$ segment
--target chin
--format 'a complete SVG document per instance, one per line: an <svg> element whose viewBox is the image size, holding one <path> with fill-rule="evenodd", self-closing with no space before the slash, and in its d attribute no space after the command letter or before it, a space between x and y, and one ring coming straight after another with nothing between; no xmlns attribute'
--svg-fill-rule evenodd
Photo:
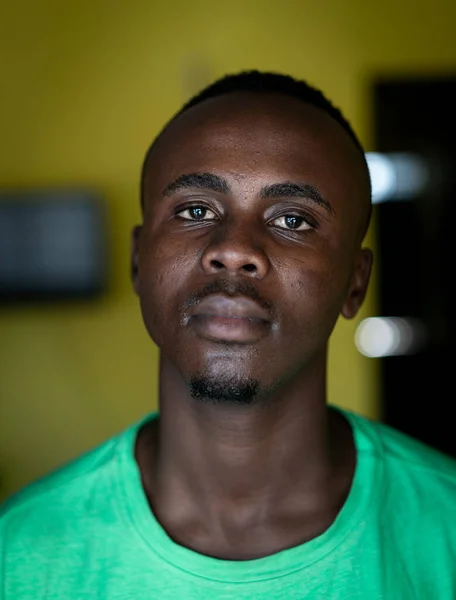
<svg viewBox="0 0 456 600"><path fill-rule="evenodd" d="M231 376L228 374L210 374L206 372L193 375L189 381L189 389L192 397L196 400L207 403L231 405L245 406L249 406L253 404L261 394L261 387L259 382L252 378L236 376Z"/></svg>

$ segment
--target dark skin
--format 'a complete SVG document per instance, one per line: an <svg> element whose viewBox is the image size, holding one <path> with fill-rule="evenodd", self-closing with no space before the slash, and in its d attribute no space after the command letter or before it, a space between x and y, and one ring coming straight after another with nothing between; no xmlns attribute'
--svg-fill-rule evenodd
<svg viewBox="0 0 456 600"><path fill-rule="evenodd" d="M368 176L360 153L341 126L321 110L287 96L237 93L208 100L188 110L167 128L152 148L145 171L143 224L133 231L133 279L147 330L160 349L159 419L145 426L138 436L136 454L145 493L158 520L175 542L203 554L232 561L260 558L315 538L330 527L348 496L357 458L351 430L344 417L327 406L326 389L327 343L339 315L353 319L365 298L373 255L361 245L369 212ZM200 374L211 383L235 387L254 380L256 392L245 405L231 401L208 402L191 396L191 380Z"/></svg>

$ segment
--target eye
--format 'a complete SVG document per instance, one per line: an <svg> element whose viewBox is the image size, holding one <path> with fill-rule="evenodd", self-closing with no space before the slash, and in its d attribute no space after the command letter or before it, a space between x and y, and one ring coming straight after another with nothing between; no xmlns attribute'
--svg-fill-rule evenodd
<svg viewBox="0 0 456 600"><path fill-rule="evenodd" d="M217 217L215 213L211 210L203 206L195 205L180 210L175 214L180 218L185 220L194 221L206 221L215 220Z"/></svg>
<svg viewBox="0 0 456 600"><path fill-rule="evenodd" d="M296 215L290 214L291 215L286 215L273 219L270 223L280 228L289 230L298 231L302 231L314 228L304 217Z"/></svg>

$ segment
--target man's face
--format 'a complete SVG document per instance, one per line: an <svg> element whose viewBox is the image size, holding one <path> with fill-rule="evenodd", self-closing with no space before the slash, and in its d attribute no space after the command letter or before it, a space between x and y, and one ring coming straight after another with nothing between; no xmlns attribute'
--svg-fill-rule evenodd
<svg viewBox="0 0 456 600"><path fill-rule="evenodd" d="M149 334L187 383L201 375L208 381L230 384L253 382L259 391L270 389L306 370L316 360L324 361L328 338L341 311L348 318L355 315L364 297L370 271L371 253L360 248L369 202L368 178L359 152L339 124L317 108L280 95L230 94L201 103L184 113L169 126L153 148L145 174L143 227L135 229L134 256L138 269L134 284L139 297L144 321Z"/></svg>

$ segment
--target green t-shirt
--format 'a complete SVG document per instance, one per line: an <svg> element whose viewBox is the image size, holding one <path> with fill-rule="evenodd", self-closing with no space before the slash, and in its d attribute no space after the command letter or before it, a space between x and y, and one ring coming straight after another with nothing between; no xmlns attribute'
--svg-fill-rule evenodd
<svg viewBox="0 0 456 600"><path fill-rule="evenodd" d="M350 493L338 517L326 532L309 542L264 558L245 561L226 561L204 556L178 545L169 538L151 512L140 482L140 475L134 457L134 446L139 423L58 471L26 488L6 503L0 511L0 600L152 600L156 599L197 600L284 600L321 599L454 600L456 596L456 462L385 426L345 412L354 430L357 452L357 465Z"/></svg>

